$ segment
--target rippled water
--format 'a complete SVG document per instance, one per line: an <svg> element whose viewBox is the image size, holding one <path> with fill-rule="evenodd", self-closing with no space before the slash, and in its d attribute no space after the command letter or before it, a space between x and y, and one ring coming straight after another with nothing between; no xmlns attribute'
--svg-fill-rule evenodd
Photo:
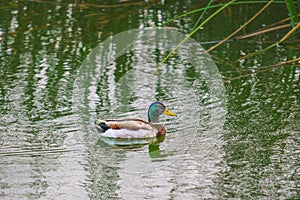
<svg viewBox="0 0 300 200"><path fill-rule="evenodd" d="M219 138L223 129L225 106L223 97L217 96L217 92L225 94L219 74L211 75L217 79L207 83L217 82L208 86L201 74L207 74L214 69L218 72L216 67L210 58L204 52L200 45L194 41L194 45L199 46L193 48L191 44L182 47L179 53L182 59L171 58L168 65L163 66L157 75L153 73L157 66L156 60L163 56L159 53L171 48L174 41L169 36L177 36L177 39L183 39L185 35L177 35L177 32L166 29L142 29L136 31L139 36L134 44L132 49L115 60L109 61L114 57L106 59L110 55L116 54L105 45L101 45L95 49L81 67L78 74L78 79L75 83L74 94L74 111L78 113L82 122L83 130L87 136L87 141L93 145L87 148L91 155L88 160L89 164L97 167L95 174L88 184L96 198L104 198L114 196L124 198L146 198L165 199L173 196L177 198L195 198L201 195L213 198L215 191L213 181L217 176L218 168L213 167L222 159L220 150L221 142ZM131 118L141 118L146 119L148 106L151 102L157 100L162 101L172 110L178 114L177 118L163 118L168 132L165 141L148 145L122 147L107 145L113 142L100 138L91 125L96 117ZM186 61L192 53L197 52L201 62L199 66L194 66ZM125 71L118 80L114 75L116 69L131 65L132 69ZM113 41L117 46L119 39L127 45L123 38L131 38L126 34L122 34L107 42L109 47ZM106 184L113 186L117 190L104 189ZM155 45L158 37L163 37L164 41ZM197 188L201 185L206 188L205 193ZM193 69L193 77L188 77L186 74ZM122 64L118 65L118 60L122 60ZM211 91L217 91L214 95ZM115 179L105 178L107 176ZM152 34L156 37L148 36ZM98 138L98 143L94 143Z"/></svg>
<svg viewBox="0 0 300 200"><path fill-rule="evenodd" d="M153 22L158 25L180 13L202 6L195 2L164 3L160 2L117 2L118 7L111 6L111 2L70 3L62 2L21 1L8 3L0 7L0 174L0 199L7 199L228 199L296 199L300 196L299 112L300 77L299 65L290 65L232 80L246 71L252 72L261 67L299 56L298 41L279 46L264 56L252 58L235 64L224 62L261 48L265 44L259 41L229 43L216 50L211 59L194 39L187 42L154 73L159 63L170 50L183 35L176 35L171 28L158 33L159 38L153 39L157 32L150 28L144 28ZM142 145L117 146L109 144L99 136L93 125L95 118L136 118L146 119L148 105L154 101L162 101L177 117L161 116L167 130L167 136L163 141ZM233 22L220 27L214 23L195 36L200 41L209 41L216 38L218 34L230 32L229 27L239 24L227 13L239 13L244 16L235 19L249 18L254 11L246 6L237 6L216 19L220 24ZM116 34L138 27L136 41L130 42L130 37L112 41ZM181 32L187 31L187 26L193 26L196 18L188 16L181 21L175 21ZM282 5L277 4L264 19L268 20L285 16L277 11ZM107 46L98 45L107 39ZM268 38L278 39L276 35Z"/></svg>

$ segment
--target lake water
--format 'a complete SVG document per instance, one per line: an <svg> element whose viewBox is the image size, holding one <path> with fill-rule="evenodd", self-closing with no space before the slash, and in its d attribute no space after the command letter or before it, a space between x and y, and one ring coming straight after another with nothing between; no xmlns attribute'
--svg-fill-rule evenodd
<svg viewBox="0 0 300 200"><path fill-rule="evenodd" d="M146 3L142 1L90 1L86 3L62 1L3 1L0 5L0 167L0 199L298 199L300 195L300 129L299 125L300 113L300 65L287 65L256 73L260 68L299 57L299 39L297 35L286 43L268 51L264 54L237 62L233 62L245 54L261 49L283 37L287 29L248 39L224 44L207 55L204 51L212 45L206 43L224 38L258 11L263 5L236 5L222 12L182 46L158 69L159 63L193 27L200 14L190 15L169 24L164 28L156 28L177 15L206 5L195 1L180 2L150 1ZM167 129L167 134L163 141L152 141L146 145L112 145L116 141L101 139L93 124L97 118L135 118L147 119L147 109L152 101L162 101L177 117L162 116L161 120ZM287 17L285 4L274 4L241 34L246 34Z"/></svg>

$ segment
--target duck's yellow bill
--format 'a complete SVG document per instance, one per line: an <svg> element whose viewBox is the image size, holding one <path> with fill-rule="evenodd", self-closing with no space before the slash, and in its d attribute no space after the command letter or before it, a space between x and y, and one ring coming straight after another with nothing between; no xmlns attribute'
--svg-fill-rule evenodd
<svg viewBox="0 0 300 200"><path fill-rule="evenodd" d="M164 114L171 116L178 116L176 114L170 111L166 108L164 112Z"/></svg>

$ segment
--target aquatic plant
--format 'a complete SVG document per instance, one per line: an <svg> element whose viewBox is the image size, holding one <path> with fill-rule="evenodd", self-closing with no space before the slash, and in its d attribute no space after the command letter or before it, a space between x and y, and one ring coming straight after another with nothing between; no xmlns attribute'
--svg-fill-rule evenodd
<svg viewBox="0 0 300 200"><path fill-rule="evenodd" d="M214 4L212 0L210 0L205 7L197 9L184 13L169 20L163 24L166 25L173 21L184 17L189 15L196 14L202 12L200 16L195 24L193 28L184 40L183 40L167 55L165 57L158 66L157 69L159 69L164 62L173 54L175 50L181 46L187 39L191 37L213 18L223 10L233 5L244 4L264 4L260 10L256 12L254 16L253 16L237 29L223 39L222 39L212 46L206 51L208 53L215 49L226 42L230 41L234 41L241 40L263 34L276 31L290 28L283 37L279 40L264 48L248 54L234 61L234 63L265 52L283 43L290 38L294 36L297 32L300 26L299 18L300 14L297 12L296 5L300 4L300 0L297 2L293 0L277 1L273 0L267 1L240 1L232 0L226 3ZM255 19L259 16L273 4L286 4L286 11L289 17L268 25L263 28L258 30L254 32L243 35L236 36L238 33L251 23L255 23ZM292 64L300 61L300 58L294 58L289 60L269 66L267 66L260 70L257 70L257 73L263 72L274 68ZM205 19L204 17L210 9L217 9ZM253 72L251 74L247 74L242 76L250 76Z"/></svg>

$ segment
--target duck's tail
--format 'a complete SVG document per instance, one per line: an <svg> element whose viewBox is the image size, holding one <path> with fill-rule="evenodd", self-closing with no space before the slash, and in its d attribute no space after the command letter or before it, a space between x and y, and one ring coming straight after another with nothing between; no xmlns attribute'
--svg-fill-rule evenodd
<svg viewBox="0 0 300 200"><path fill-rule="evenodd" d="M109 129L111 128L106 124L104 120L96 120L95 122L95 126L98 131L102 133L108 130Z"/></svg>

